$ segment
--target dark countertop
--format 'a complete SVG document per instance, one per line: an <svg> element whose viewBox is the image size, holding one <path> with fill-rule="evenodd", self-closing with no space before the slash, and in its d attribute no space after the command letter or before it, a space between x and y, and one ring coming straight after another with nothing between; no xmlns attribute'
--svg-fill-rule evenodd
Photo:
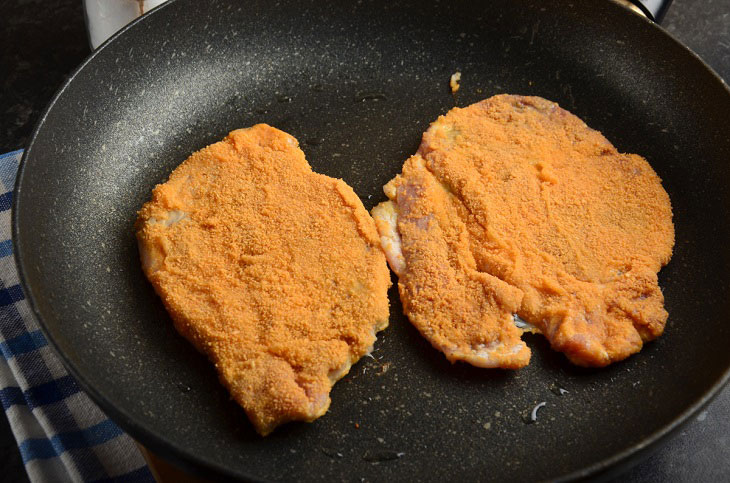
<svg viewBox="0 0 730 483"><path fill-rule="evenodd" d="M89 49L84 25L81 0L0 0L0 97L0 154L24 147L42 110L66 78L89 53ZM727 387L710 405L653 455L622 476L621 481L662 482L667 481L730 481L730 387ZM726 80L730 81L730 4L725 0L675 0L663 23L666 29L697 53ZM9 482L27 481L16 445L5 418L0 417L0 466L3 470L0 480Z"/></svg>

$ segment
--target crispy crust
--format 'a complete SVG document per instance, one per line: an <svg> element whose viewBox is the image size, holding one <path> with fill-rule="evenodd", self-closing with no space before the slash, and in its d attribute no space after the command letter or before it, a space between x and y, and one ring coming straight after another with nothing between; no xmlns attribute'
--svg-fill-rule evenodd
<svg viewBox="0 0 730 483"><path fill-rule="evenodd" d="M312 172L293 136L264 124L231 132L224 140L198 151L173 171L168 181L154 188L151 201L141 208L136 226L143 269L168 310L178 331L212 360L224 385L243 407L259 434L265 435L284 422L295 420L311 421L325 413L330 403L329 393L333 383L347 373L351 365L372 349L376 332L387 326L389 313L387 293L391 281L373 221L354 192L342 181Z"/></svg>
<svg viewBox="0 0 730 483"><path fill-rule="evenodd" d="M405 162L403 172L386 186L386 194L394 201L406 267L399 279L399 289L407 315L425 336L448 356L451 346L473 355L479 347L519 347L519 332L507 319L513 312L539 329L557 350L564 352L573 363L588 366L604 366L639 351L644 342L660 336L667 318L656 274L669 261L674 243L671 204L658 176L641 156L619 153L608 140L556 104L538 97L499 95L462 109L456 108L430 125L417 154ZM497 363L498 367L521 367L530 357L526 348ZM473 363L468 357L455 357Z"/></svg>

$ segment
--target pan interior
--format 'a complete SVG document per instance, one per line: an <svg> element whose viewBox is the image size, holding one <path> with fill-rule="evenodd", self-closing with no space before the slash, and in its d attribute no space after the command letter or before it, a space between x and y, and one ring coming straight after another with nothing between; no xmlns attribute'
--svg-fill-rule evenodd
<svg viewBox="0 0 730 483"><path fill-rule="evenodd" d="M701 63L663 33L608 2L515 1L416 3L401 2L225 1L175 1L153 13L96 53L66 87L39 126L19 179L16 210L16 245L26 285L46 330L79 380L117 421L149 447L190 466L259 479L425 478L544 479L574 472L610 459L668 426L721 379L729 367L728 226L730 142L725 129L730 96ZM575 368L538 336L526 338L534 353L530 367L513 373L448 364L406 321L395 288L391 292L391 324L375 345L374 359L365 358L333 389L331 411L313 424L289 424L263 440L255 435L242 410L230 401L209 363L175 332L164 309L141 273L132 227L137 211L150 193L189 154L235 129L264 121L297 136L314 170L346 180L369 208L385 198L380 188L415 150L428 123L455 105L463 106L501 92L541 96L556 101L605 134L621 151L642 153L660 175L673 203L677 234L674 260L659 274L670 316L665 335L628 360L598 372ZM448 89L449 76L460 70L462 87L454 97ZM536 424L525 424L531 410L543 401Z"/></svg>

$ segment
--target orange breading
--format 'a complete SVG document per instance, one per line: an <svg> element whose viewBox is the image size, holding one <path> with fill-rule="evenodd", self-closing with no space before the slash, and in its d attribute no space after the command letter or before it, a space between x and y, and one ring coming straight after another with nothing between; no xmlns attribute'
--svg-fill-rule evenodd
<svg viewBox="0 0 730 483"><path fill-rule="evenodd" d="M262 124L232 132L222 141L198 151L173 171L168 181L154 188L151 201L141 208L136 226L143 268L171 316L177 330L213 361L223 384L243 407L259 434L266 435L278 425L291 420L311 421L327 412L332 384L347 373L351 365L372 349L376 332L387 327L389 312L387 293L391 281L373 221L352 189L342 181L313 172L293 136Z"/></svg>
<svg viewBox="0 0 730 483"><path fill-rule="evenodd" d="M621 153L599 133L556 104L540 98L500 95L441 116L425 133L418 153L405 163L402 173L384 187L387 195L393 200L404 263L398 282L405 311L424 336L452 360L463 360L485 366L518 367L528 364L529 351L520 340L521 331L512 324L512 312L533 325L548 338L554 349L564 352L573 363L586 366L604 366L639 351L644 342L660 336L667 318L656 274L670 259L675 238L670 200L655 172L641 156ZM390 234L382 229L381 207L373 211L384 241Z"/></svg>

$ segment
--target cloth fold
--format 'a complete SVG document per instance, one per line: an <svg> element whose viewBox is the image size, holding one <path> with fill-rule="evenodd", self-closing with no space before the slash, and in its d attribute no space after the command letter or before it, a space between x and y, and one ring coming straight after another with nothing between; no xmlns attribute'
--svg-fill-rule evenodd
<svg viewBox="0 0 730 483"><path fill-rule="evenodd" d="M10 212L14 183L23 150L0 155L0 354L0 400L18 445L22 459L31 482L155 482L133 440L127 435L96 406L67 372L49 345L32 313L21 288L12 252Z"/></svg>

